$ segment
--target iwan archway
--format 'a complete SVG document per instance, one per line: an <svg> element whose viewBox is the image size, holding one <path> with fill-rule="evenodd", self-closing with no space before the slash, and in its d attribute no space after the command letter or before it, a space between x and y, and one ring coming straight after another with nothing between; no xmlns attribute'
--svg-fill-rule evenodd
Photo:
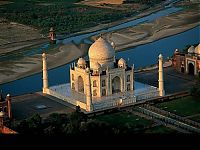
<svg viewBox="0 0 200 150"><path fill-rule="evenodd" d="M194 65L191 63L189 63L188 66L188 74L193 75L194 75Z"/></svg>
<svg viewBox="0 0 200 150"><path fill-rule="evenodd" d="M117 76L113 78L112 81L112 94L121 92L121 81L120 77Z"/></svg>
<svg viewBox="0 0 200 150"><path fill-rule="evenodd" d="M78 78L78 92L84 93L84 82L82 77L80 75Z"/></svg>

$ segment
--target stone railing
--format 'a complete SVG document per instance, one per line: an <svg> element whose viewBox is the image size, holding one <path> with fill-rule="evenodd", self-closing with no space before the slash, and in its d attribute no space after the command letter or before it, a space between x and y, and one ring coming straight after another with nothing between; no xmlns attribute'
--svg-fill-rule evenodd
<svg viewBox="0 0 200 150"><path fill-rule="evenodd" d="M146 91L138 92L136 95L135 93L136 97L136 101L145 100L150 99L156 97L160 96L159 95L159 90L156 88L151 87L145 90Z"/></svg>
<svg viewBox="0 0 200 150"><path fill-rule="evenodd" d="M86 109L86 104L83 102L79 101L75 99L70 99L72 98L63 95L51 89L48 89L47 94L48 94L55 97L64 101L72 104L76 106L80 106L82 109Z"/></svg>
<svg viewBox="0 0 200 150"><path fill-rule="evenodd" d="M76 105L76 101L73 100L68 97L62 95L53 90L49 89L48 88L47 94L48 94L62 100L66 102L70 103L74 105Z"/></svg>
<svg viewBox="0 0 200 150"><path fill-rule="evenodd" d="M113 100L111 100L111 99L98 102L93 103L93 109L96 110L101 110L107 108L119 106L131 104L135 102L136 102L136 97L128 97L124 98L120 98Z"/></svg>
<svg viewBox="0 0 200 150"><path fill-rule="evenodd" d="M187 124L194 126L198 128L200 128L200 123L194 121L183 117L175 114L171 112L166 111L156 107L149 105L145 104L144 106L143 104L143 107L154 112L158 113L162 115L166 115L164 116L170 117L174 119L178 120Z"/></svg>
<svg viewBox="0 0 200 150"><path fill-rule="evenodd" d="M178 127L193 133L200 133L200 129L190 125L178 120L176 120L170 117L168 117L164 115L162 115L147 109L142 107L138 107L137 109L136 107L136 110L151 117L155 119L157 119L168 124L170 124Z"/></svg>

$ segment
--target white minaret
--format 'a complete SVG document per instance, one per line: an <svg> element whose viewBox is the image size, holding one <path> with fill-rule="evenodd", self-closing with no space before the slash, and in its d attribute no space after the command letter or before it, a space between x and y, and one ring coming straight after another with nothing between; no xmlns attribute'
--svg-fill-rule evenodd
<svg viewBox="0 0 200 150"><path fill-rule="evenodd" d="M92 102L92 97L91 82L90 72L89 68L86 68L87 73L86 80L86 110L90 112L91 111L93 111Z"/></svg>
<svg viewBox="0 0 200 150"><path fill-rule="evenodd" d="M132 92L134 89L134 63L132 67L131 68L131 69L130 82L131 80L130 84L131 82L131 88L130 86Z"/></svg>
<svg viewBox="0 0 200 150"><path fill-rule="evenodd" d="M158 79L159 85L159 96L164 96L165 95L164 86L163 71L163 57L161 53L159 56L159 72L158 70L159 74L159 81Z"/></svg>
<svg viewBox="0 0 200 150"><path fill-rule="evenodd" d="M45 93L46 95L48 88L48 75L47 68L46 55L45 53L42 54L43 66L43 93Z"/></svg>

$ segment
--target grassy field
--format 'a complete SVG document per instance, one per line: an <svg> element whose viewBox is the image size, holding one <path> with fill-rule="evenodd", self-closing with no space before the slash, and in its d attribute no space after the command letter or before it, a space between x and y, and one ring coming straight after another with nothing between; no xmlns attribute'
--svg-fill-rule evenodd
<svg viewBox="0 0 200 150"><path fill-rule="evenodd" d="M117 113L111 114L99 116L95 119L106 122L113 126L122 126L130 128L138 128L151 125L153 123L150 121L145 119L138 116L135 116L135 115L124 112L121 112Z"/></svg>
<svg viewBox="0 0 200 150"><path fill-rule="evenodd" d="M200 122L200 114L199 116L195 116L188 119L190 119L197 122Z"/></svg>
<svg viewBox="0 0 200 150"><path fill-rule="evenodd" d="M200 97L196 98L198 97L194 97L188 96L190 97L187 97L175 100L168 102L166 102L159 104L156 105L161 108L174 113L182 116L187 116L194 115L200 113Z"/></svg>
<svg viewBox="0 0 200 150"><path fill-rule="evenodd" d="M162 126L158 126L145 130L144 133L147 134L171 134L180 133L177 131L172 129L161 125Z"/></svg>

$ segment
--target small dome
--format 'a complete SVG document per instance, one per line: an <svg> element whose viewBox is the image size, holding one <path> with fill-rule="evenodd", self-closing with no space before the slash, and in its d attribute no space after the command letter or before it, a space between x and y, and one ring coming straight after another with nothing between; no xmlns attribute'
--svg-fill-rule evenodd
<svg viewBox="0 0 200 150"><path fill-rule="evenodd" d="M88 67L84 70L88 73L90 72L90 69Z"/></svg>
<svg viewBox="0 0 200 150"><path fill-rule="evenodd" d="M105 60L113 58L115 55L115 51L109 42L108 42L101 37L97 40L90 46L89 51L89 58L95 60Z"/></svg>
<svg viewBox="0 0 200 150"><path fill-rule="evenodd" d="M118 62L118 67L122 68L126 68L126 62L122 57Z"/></svg>
<svg viewBox="0 0 200 150"><path fill-rule="evenodd" d="M199 56L200 54L200 44L197 44L199 45L195 48L194 53L198 54Z"/></svg>
<svg viewBox="0 0 200 150"><path fill-rule="evenodd" d="M42 55L43 58L46 58L46 54L44 52Z"/></svg>
<svg viewBox="0 0 200 150"><path fill-rule="evenodd" d="M190 54L194 53L194 46L190 46L192 47L188 48L188 53Z"/></svg>
<svg viewBox="0 0 200 150"><path fill-rule="evenodd" d="M179 54L179 50L177 48L174 52L174 54Z"/></svg>
<svg viewBox="0 0 200 150"><path fill-rule="evenodd" d="M163 57L161 53L159 56L159 59L163 59Z"/></svg>
<svg viewBox="0 0 200 150"><path fill-rule="evenodd" d="M0 117L3 117L4 116L4 112L2 110L0 113Z"/></svg>
<svg viewBox="0 0 200 150"><path fill-rule="evenodd" d="M115 48L116 46L114 42L112 40L111 45L115 50Z"/></svg>
<svg viewBox="0 0 200 150"><path fill-rule="evenodd" d="M52 26L49 31L52 32L54 31L54 28Z"/></svg>
<svg viewBox="0 0 200 150"><path fill-rule="evenodd" d="M118 65L122 65L126 64L126 61L122 58L118 61Z"/></svg>
<svg viewBox="0 0 200 150"><path fill-rule="evenodd" d="M95 62L93 66L93 69L97 70L101 68L101 65L97 62Z"/></svg>
<svg viewBox="0 0 200 150"><path fill-rule="evenodd" d="M77 64L80 65L86 65L86 63L84 59L83 58L79 58Z"/></svg>

